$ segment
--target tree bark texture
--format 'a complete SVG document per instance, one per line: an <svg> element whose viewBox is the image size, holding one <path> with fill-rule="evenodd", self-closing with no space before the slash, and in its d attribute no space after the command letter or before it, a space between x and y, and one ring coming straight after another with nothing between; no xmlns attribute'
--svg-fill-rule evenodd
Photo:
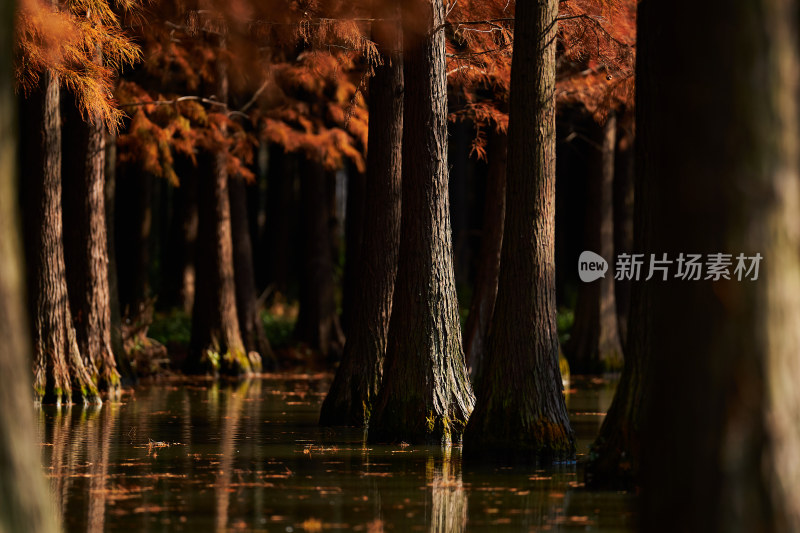
<svg viewBox="0 0 800 533"><path fill-rule="evenodd" d="M474 396L469 382L463 353L454 273L448 190L446 66L445 62L444 9L441 0L405 0L401 3L404 47L403 66L405 87L404 92L402 160L402 224L396 285L389 329L383 383L370 420L368 439L373 442L446 442L459 440L473 407Z"/></svg>
<svg viewBox="0 0 800 533"><path fill-rule="evenodd" d="M347 337L342 360L321 410L320 424L363 426L367 423L380 386L396 275L400 235L401 199L401 161L403 122L403 77L400 27L395 21L374 23L371 37L380 47L384 64L376 68L369 87L369 103L370 121L362 245L353 282L350 329ZM386 15L396 18L397 13L387 9Z"/></svg>
<svg viewBox="0 0 800 533"><path fill-rule="evenodd" d="M60 92L58 78L48 71L42 75L39 88L23 101L23 160L29 162L24 169L24 190L27 264L29 273L28 289L34 356L34 391L37 399L47 402L59 403L73 399L80 401L99 401L96 383L97 373L90 361L84 361L79 351L68 300L64 258L62 211L61 144Z"/></svg>
<svg viewBox="0 0 800 533"><path fill-rule="evenodd" d="M109 259L105 204L105 128L96 116L85 122L78 109L74 95L65 93L62 103L65 118L63 126L64 147L62 161L64 172L63 209L68 228L64 235L69 299L80 354L97 369L97 385L114 396L119 392L120 378L111 342L111 319L109 277Z"/></svg>
<svg viewBox="0 0 800 533"><path fill-rule="evenodd" d="M559 369L556 317L554 248L555 202L555 59L558 1L548 0L538 3L519 3L516 8L515 41L512 64L507 185L508 199L497 300L490 335L488 357L478 389L479 397L464 436L464 457L475 459L493 457L508 461L547 461L572 458L575 452L574 436L568 419Z"/></svg>

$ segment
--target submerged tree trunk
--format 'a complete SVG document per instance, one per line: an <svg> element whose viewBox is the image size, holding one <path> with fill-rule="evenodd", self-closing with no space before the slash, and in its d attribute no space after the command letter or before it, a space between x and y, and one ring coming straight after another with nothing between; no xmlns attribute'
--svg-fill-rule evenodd
<svg viewBox="0 0 800 533"><path fill-rule="evenodd" d="M71 227L64 235L69 298L80 354L97 368L97 385L114 396L119 392L120 378L111 342L111 315L108 273L109 259L105 204L105 129L98 117L92 117L93 122L85 122L79 111L73 94L66 93L63 101L64 117L64 147L62 161L64 169L64 217Z"/></svg>
<svg viewBox="0 0 800 533"><path fill-rule="evenodd" d="M0 360L0 466L0 531L24 531L34 533L54 533L59 530L48 502L48 493L41 466L30 399L31 376L30 372L31 354L24 300L25 274L19 228L19 215L17 200L17 157L15 107L12 58L13 40L14 2L4 2L0 7L0 337L3 341L3 352Z"/></svg>
<svg viewBox="0 0 800 533"><path fill-rule="evenodd" d="M306 160L301 179L301 193L303 209L302 236L303 275L300 281L299 296L299 312L294 334L296 339L306 343L311 348L326 356L341 353L344 342L337 311L333 255L333 208L335 183L332 176L316 161Z"/></svg>
<svg viewBox="0 0 800 533"><path fill-rule="evenodd" d="M612 370L619 370L622 366L622 353L617 316L613 265L614 261L614 169L617 120L612 111L602 129L602 143L597 166L590 176L591 181L586 229L588 236L586 249L595 252L607 260L613 266L606 275L598 280L580 285L575 315L575 321L571 337L564 349L569 360L572 373L596 373Z"/></svg>
<svg viewBox="0 0 800 533"><path fill-rule="evenodd" d="M80 401L99 401L96 383L97 374L93 365L85 363L79 352L69 306L65 273L62 223L61 124L59 106L59 83L54 74L47 72L42 75L40 87L23 101L23 137L22 148L23 160L29 164L23 170L25 174L24 186L27 265L29 274L28 289L34 356L34 389L37 400L59 403L73 398Z"/></svg>
<svg viewBox="0 0 800 533"><path fill-rule="evenodd" d="M252 248L248 223L246 186L243 179L234 179L229 181L229 195L231 207L231 222L233 242L233 253L236 293L237 314L243 341L251 360L257 362L252 370L259 371L263 367L270 370L275 368L275 357L265 333L257 305L257 300Z"/></svg>
<svg viewBox="0 0 800 533"><path fill-rule="evenodd" d="M695 281L673 280L653 283L652 362L645 385L651 387L642 443L642 531L800 531L800 394L796 379L800 372L800 148L798 96L800 73L797 1L754 0L746 3L715 2L640 2L637 86L642 117L636 133L644 142L646 164L637 169L653 182L653 247L676 262L680 253L703 253L703 280ZM707 279L717 254L730 254L729 279ZM757 280L751 267L757 254L761 257Z"/></svg>
<svg viewBox="0 0 800 533"><path fill-rule="evenodd" d="M468 378L463 353L454 274L448 191L446 66L445 62L444 9L442 0L406 0L402 5L404 55L403 62L405 88L404 92L402 160L402 220L398 270L388 337L383 383L370 420L368 437L371 442L403 441L410 442L447 442L459 439L473 406L474 397Z"/></svg>
<svg viewBox="0 0 800 533"><path fill-rule="evenodd" d="M230 205L228 188L229 180L225 148L218 148L210 157L210 175L202 176L198 185L200 217L198 235L198 257L203 259L196 263L196 286L190 346L187 362L190 371L220 373L236 375L250 374L252 367L242 340L237 313L235 276L234 271ZM228 78L226 61L220 58L217 62L215 95L222 102L227 102L228 92ZM220 37L220 49L225 47L224 37Z"/></svg>
<svg viewBox="0 0 800 533"><path fill-rule="evenodd" d="M489 331L497 294L506 205L507 133L492 130L489 138L487 159L489 166L486 189L484 211L484 222L478 269L468 318L465 330L464 347L465 355L473 384L477 383L486 350Z"/></svg>
<svg viewBox="0 0 800 533"><path fill-rule="evenodd" d="M342 360L321 411L320 424L362 426L368 422L371 409L379 390L386 347L386 338L391 311L400 236L401 156L403 121L403 80L400 31L396 22L374 23L372 37L380 46L384 64L376 68L369 87L369 100L370 122L362 244L360 259L356 264L351 295L351 324L347 337Z"/></svg>
<svg viewBox="0 0 800 533"><path fill-rule="evenodd" d="M554 248L555 198L555 64L558 0L546 0L540 3L521 3L517 4L511 85L507 189L508 199L497 300L490 336L488 356L479 385L476 406L464 435L464 454L477 459L492 457L503 460L549 460L571 458L575 452L574 436L567 415L559 369L556 318Z"/></svg>

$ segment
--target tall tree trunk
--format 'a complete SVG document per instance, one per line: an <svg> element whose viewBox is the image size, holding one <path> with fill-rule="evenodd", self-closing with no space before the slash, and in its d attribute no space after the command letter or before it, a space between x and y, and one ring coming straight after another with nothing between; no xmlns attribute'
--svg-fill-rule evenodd
<svg viewBox="0 0 800 533"><path fill-rule="evenodd" d="M111 317L108 272L109 261L105 204L105 129L98 115L85 122L78 109L74 94L66 93L63 98L64 124L64 147L62 161L64 171L63 212L71 228L64 234L69 299L80 353L97 369L97 385L114 396L119 393L120 378L111 344Z"/></svg>
<svg viewBox="0 0 800 533"><path fill-rule="evenodd" d="M442 0L404 0L401 4L403 25L405 98L403 111L402 176L402 220L398 270L387 344L384 379L370 422L368 437L370 441L447 442L459 439L473 406L474 398L464 361L454 274L448 191L446 64L445 60L444 9Z"/></svg>
<svg viewBox="0 0 800 533"><path fill-rule="evenodd" d="M253 364L253 370L258 371L263 367L270 370L274 369L276 362L274 354L265 333L257 305L257 300L252 248L248 223L247 197L246 186L242 178L229 180L229 195L231 207L231 222L233 242L233 253L236 294L237 314L244 345Z"/></svg>
<svg viewBox="0 0 800 533"><path fill-rule="evenodd" d="M487 157L489 166L487 180L484 209L484 222L478 268L469 314L465 330L464 347L465 355L473 384L477 383L486 350L490 324L493 315L498 286L506 202L507 136L506 132L498 132L493 129L489 136Z"/></svg>
<svg viewBox="0 0 800 533"><path fill-rule="evenodd" d="M69 306L65 273L62 223L61 124L59 105L59 82L54 74L47 72L41 76L40 87L23 102L23 160L31 163L25 170L24 190L26 222L26 246L28 270L30 275L28 282L29 306L34 343L34 389L37 399L58 403L73 398L80 401L99 401L96 383L97 373L90 361L84 361L79 352Z"/></svg>
<svg viewBox="0 0 800 533"><path fill-rule="evenodd" d="M594 373L620 369L622 365L622 353L617 316L614 273L610 272L604 277L592 283L580 283L572 335L564 350L570 362L570 368L573 373ZM587 249L597 253L613 264L614 258L614 170L617 120L612 111L602 129L602 144L596 168L591 174L589 205L587 209Z"/></svg>
<svg viewBox="0 0 800 533"><path fill-rule="evenodd" d="M800 395L800 327L800 148L798 96L800 73L797 1L754 0L737 4L718 0L707 2L640 2L637 86L641 108L637 136L643 140L644 162L637 170L653 182L653 246L675 261L680 253L731 254L730 280L653 282L652 365L646 385L651 386L642 445L642 529L646 531L800 531ZM758 278L737 275L738 255L762 257Z"/></svg>
<svg viewBox="0 0 800 533"><path fill-rule="evenodd" d="M29 342L24 300L25 272L20 238L16 183L17 179L17 159L15 106L12 57L13 41L14 2L3 2L0 6L0 336L3 340L3 348L0 357L0 466L0 531L25 531L33 533L54 533L59 530L48 502L48 493L42 471L30 398L31 384L31 346Z"/></svg>
<svg viewBox="0 0 800 533"><path fill-rule="evenodd" d="M373 24L372 38L380 47L384 64L376 68L369 87L369 104L370 120L362 246L351 293L351 325L347 338L341 363L321 410L320 425L366 425L381 382L383 361L386 349L386 339L391 312L400 237L401 173L401 156L403 121L403 79L400 30L396 22L382 22ZM383 9L376 17L394 19L398 15L395 9Z"/></svg>
<svg viewBox="0 0 800 533"><path fill-rule="evenodd" d="M187 363L191 371L222 373L235 375L250 374L252 367L242 340L237 313L235 276L234 269L230 206L228 189L229 181L225 148L218 148L211 156L211 175L201 177L199 185L199 203L200 215L197 257L204 259L196 263L196 286L190 346ZM227 102L228 94L227 62L221 58L217 62L215 95L222 102ZM225 38L220 37L220 49L225 49Z"/></svg>
<svg viewBox="0 0 800 533"><path fill-rule="evenodd" d="M517 4L515 19L515 45L512 58L507 186L508 199L497 300L490 335L488 356L478 388L478 399L464 436L464 453L475 458L494 457L505 460L552 460L572 457L575 452L574 436L567 415L559 369L556 318L554 249L555 195L555 60L558 0L546 0L539 3L526 2Z"/></svg>
<svg viewBox="0 0 800 533"><path fill-rule="evenodd" d="M301 192L303 208L302 236L303 256L303 276L300 282L299 294L300 306L294 333L296 339L306 343L313 349L324 355L340 354L344 343L337 310L333 258L333 234L335 222L333 215L334 192L335 183L332 175L325 170L320 163L307 159L301 181Z"/></svg>

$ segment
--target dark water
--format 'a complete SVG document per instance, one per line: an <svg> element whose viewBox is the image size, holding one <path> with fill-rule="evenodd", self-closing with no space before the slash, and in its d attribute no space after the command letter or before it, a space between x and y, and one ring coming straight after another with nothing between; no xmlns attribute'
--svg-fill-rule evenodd
<svg viewBox="0 0 800 533"><path fill-rule="evenodd" d="M335 530L372 532L439 531L628 531L632 522L631 497L623 493L591 493L582 488L580 467L572 463L545 470L461 467L459 447L364 446L362 431L321 429L316 424L318 410L331 376L294 376L267 377L237 384L185 383L143 386L117 403L108 402L100 408L42 409L39 428L44 463L66 531L248 531L309 532ZM587 380L574 384L567 401L582 453L586 453L614 393L610 383Z"/></svg>

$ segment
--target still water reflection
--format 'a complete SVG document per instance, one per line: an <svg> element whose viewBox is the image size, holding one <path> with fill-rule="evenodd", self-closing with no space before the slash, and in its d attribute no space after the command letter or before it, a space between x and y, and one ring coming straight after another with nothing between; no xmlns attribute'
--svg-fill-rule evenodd
<svg viewBox="0 0 800 533"><path fill-rule="evenodd" d="M582 488L580 467L571 463L546 470L462 467L459 448L363 445L363 432L353 429L320 429L316 424L318 409L331 380L329 375L268 376L239 384L177 383L142 386L118 403L107 403L99 408L43 409L38 420L43 459L55 501L66 531L247 531L308 532L335 530L372 532L391 531L427 531L447 533L473 531L628 531L631 525L630 496L622 493L592 493ZM585 380L574 384L567 401L582 453L586 453L612 398L613 386L601 380Z"/></svg>

